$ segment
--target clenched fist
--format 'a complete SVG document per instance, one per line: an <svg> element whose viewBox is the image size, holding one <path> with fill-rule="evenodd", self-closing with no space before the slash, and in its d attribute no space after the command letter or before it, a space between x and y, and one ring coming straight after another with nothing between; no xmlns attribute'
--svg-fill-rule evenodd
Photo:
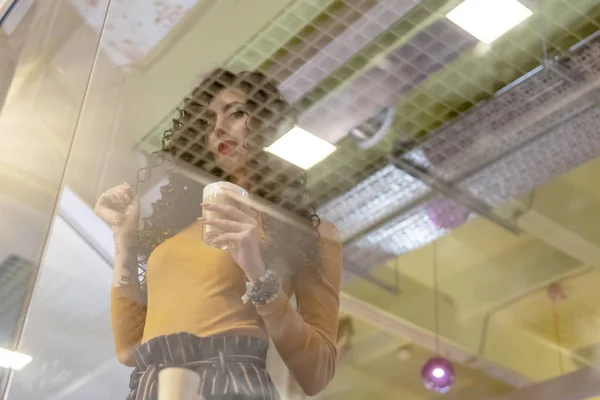
<svg viewBox="0 0 600 400"><path fill-rule="evenodd" d="M134 232L138 229L138 225L140 217L140 202L138 196L134 194L130 185L126 183L107 190L101 195L95 207L95 213L103 220L110 225L114 235L125 236Z"/></svg>

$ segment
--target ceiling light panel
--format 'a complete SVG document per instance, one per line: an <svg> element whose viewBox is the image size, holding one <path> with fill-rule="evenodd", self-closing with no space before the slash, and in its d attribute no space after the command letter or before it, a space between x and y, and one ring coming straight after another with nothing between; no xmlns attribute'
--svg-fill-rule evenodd
<svg viewBox="0 0 600 400"><path fill-rule="evenodd" d="M2 348L0 348L0 367L7 368L15 370L19 370L21 369L32 361L32 357L18 352L12 351Z"/></svg>
<svg viewBox="0 0 600 400"><path fill-rule="evenodd" d="M516 0L466 0L450 12L445 16L450 20L475 37L483 43L489 44L528 18L532 15L532 11Z"/></svg>
<svg viewBox="0 0 600 400"><path fill-rule="evenodd" d="M265 150L301 168L307 170L321 161L331 154L336 150L335 146L301 128L296 126L285 134Z"/></svg>

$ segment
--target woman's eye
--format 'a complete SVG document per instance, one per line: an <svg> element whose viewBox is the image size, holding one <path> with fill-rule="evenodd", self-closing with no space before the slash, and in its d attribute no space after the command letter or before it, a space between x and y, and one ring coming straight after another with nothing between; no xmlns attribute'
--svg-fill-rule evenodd
<svg viewBox="0 0 600 400"><path fill-rule="evenodd" d="M246 112L243 110L238 110L231 113L230 116L231 117L235 119L237 119L242 118L246 116Z"/></svg>

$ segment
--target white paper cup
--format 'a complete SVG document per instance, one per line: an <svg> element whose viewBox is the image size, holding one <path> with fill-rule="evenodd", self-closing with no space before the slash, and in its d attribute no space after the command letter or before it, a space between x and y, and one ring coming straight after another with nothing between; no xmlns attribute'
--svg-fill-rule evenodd
<svg viewBox="0 0 600 400"><path fill-rule="evenodd" d="M235 199L225 193L221 188L226 188L232 190L241 196L248 196L248 192L240 186L225 181L212 183L206 186L203 191L203 203L226 205L237 207L238 203ZM210 244L210 240L218 236L223 232L218 228L205 224L203 227L203 240L207 245L219 248L223 250L227 249L226 245L222 246L218 246ZM204 208L202 214L203 218L210 219L216 218L218 219L225 218L221 213L214 211L210 211Z"/></svg>
<svg viewBox="0 0 600 400"><path fill-rule="evenodd" d="M197 400L202 399L199 393L201 378L199 374L194 371L184 368L170 367L161 370L158 375L158 400Z"/></svg>

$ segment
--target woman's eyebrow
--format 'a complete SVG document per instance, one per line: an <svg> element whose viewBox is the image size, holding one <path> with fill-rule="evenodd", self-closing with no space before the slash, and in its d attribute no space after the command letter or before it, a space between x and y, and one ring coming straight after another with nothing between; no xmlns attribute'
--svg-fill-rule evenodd
<svg viewBox="0 0 600 400"><path fill-rule="evenodd" d="M227 112L232 108L239 105L244 106L245 106L245 103L240 101L232 101L232 102L227 104L224 108L224 112Z"/></svg>

